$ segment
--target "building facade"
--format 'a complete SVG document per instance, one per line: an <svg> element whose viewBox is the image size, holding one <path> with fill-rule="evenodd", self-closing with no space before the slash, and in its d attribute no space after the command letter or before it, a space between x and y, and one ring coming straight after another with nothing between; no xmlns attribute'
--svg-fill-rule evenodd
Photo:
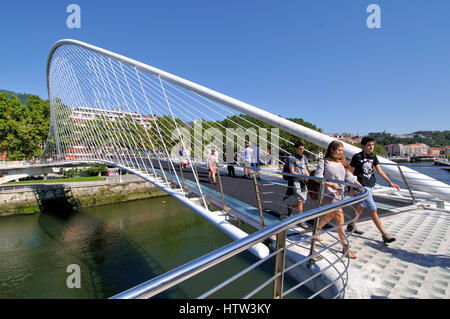
<svg viewBox="0 0 450 319"><path fill-rule="evenodd" d="M421 143L417 143L413 144L393 144L387 145L383 148L387 151L389 156L405 156L409 157L418 156L425 156L430 154L430 148L428 145Z"/></svg>
<svg viewBox="0 0 450 319"><path fill-rule="evenodd" d="M445 154L445 150L442 146L441 148L431 147L430 150L430 154L428 154L432 156L439 157L441 155Z"/></svg>
<svg viewBox="0 0 450 319"><path fill-rule="evenodd" d="M450 146L446 146L445 148L444 146L444 154L450 154Z"/></svg>
<svg viewBox="0 0 450 319"><path fill-rule="evenodd" d="M143 115L133 112L117 111L113 110L92 108L80 106L74 109L73 109L69 118L69 119L78 124L81 125L85 124L87 120L88 121L98 119L105 119L109 121L114 122L122 118L128 117L134 120L144 128L150 128L152 122L158 117L155 115L150 116L148 115Z"/></svg>
<svg viewBox="0 0 450 319"><path fill-rule="evenodd" d="M348 133L336 133L332 134L329 134L330 136L339 140L343 142L351 143L356 144L354 143L359 144L361 141L361 137L358 136L354 134Z"/></svg>
<svg viewBox="0 0 450 319"><path fill-rule="evenodd" d="M120 128L116 133L121 134L120 129L127 130L126 125L132 125L129 123L134 123L147 130L151 128L153 122L159 118L155 115L143 115L133 112L117 111L115 110L92 108L81 106L73 109L67 120L75 124L75 128L79 128L79 133L82 134L83 129L90 121L99 120L114 123ZM70 143L66 146L64 158L68 160L73 160L81 158L88 158L101 157L105 155L123 154L123 150L119 149L115 149L108 143L104 145L100 148L96 148L91 145L77 142L78 143Z"/></svg>

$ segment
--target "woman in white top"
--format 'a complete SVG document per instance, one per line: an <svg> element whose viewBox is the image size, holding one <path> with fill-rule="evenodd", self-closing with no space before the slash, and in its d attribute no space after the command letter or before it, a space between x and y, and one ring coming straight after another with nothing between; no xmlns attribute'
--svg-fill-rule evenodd
<svg viewBox="0 0 450 319"><path fill-rule="evenodd" d="M329 179L340 180L360 185L356 178L349 170L349 165L343 153L343 144L338 141L332 141L329 145L324 159L320 160L316 168L315 176ZM348 254L350 258L354 259L357 257L348 248L348 243L346 239L344 239L345 235L343 225L344 221L344 217L342 209L337 209L339 210L327 214L321 217L318 227L319 231L321 231L322 227L327 224L330 220L334 218L337 226L341 225L337 230L339 237L342 241L344 254ZM345 185L329 182L325 182L323 203L326 205L340 201L344 199ZM315 237L320 241L323 240L319 237Z"/></svg>
<svg viewBox="0 0 450 319"><path fill-rule="evenodd" d="M212 179L214 184L217 184L216 179L215 174L216 176L216 170L218 161L218 157L215 149L214 146L211 150L210 154L208 155L206 163L209 170L209 175L208 173L209 179L210 184L211 182L211 177Z"/></svg>

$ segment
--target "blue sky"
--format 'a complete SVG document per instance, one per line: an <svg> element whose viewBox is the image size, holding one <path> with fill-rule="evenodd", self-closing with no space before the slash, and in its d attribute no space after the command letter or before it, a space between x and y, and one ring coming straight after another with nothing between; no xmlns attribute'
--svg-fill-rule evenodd
<svg viewBox="0 0 450 319"><path fill-rule="evenodd" d="M97 1L18 1L2 0L0 18L1 41L0 52L0 89L37 94L47 99L45 72L48 53L54 43L61 38L73 38L119 53L164 70L284 117L300 117L315 124L326 132L345 132L362 134L386 130L393 133L408 133L418 130L450 130L450 0L419 1L409 0L370 1L356 0L339 1L335 0L308 1L296 0L273 1L259 0L237 0ZM71 2L81 6L81 29L68 29L66 8ZM377 3L381 9L381 29L369 29L366 24L368 4Z"/></svg>

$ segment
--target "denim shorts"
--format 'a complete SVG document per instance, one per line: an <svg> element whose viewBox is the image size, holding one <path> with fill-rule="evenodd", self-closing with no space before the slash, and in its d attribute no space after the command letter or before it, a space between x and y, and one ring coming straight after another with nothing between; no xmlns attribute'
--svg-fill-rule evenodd
<svg viewBox="0 0 450 319"><path fill-rule="evenodd" d="M368 192L369 193L367 198L358 205L360 205L365 208L366 208L370 211L376 210L377 209L376 204L373 199L372 192L373 194L372 187L364 187Z"/></svg>

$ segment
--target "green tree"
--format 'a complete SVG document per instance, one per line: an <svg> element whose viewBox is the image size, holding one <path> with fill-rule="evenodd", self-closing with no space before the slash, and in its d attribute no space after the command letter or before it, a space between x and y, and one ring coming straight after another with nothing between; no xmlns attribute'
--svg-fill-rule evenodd
<svg viewBox="0 0 450 319"><path fill-rule="evenodd" d="M31 118L31 125L34 131L33 134L34 134L38 144L38 146L34 155L40 155L35 153L37 152L40 153L44 146L47 139L48 135L50 120L50 106L48 101L44 101L35 95L28 96L27 104L29 109L29 113Z"/></svg>
<svg viewBox="0 0 450 319"><path fill-rule="evenodd" d="M446 130L447 131L434 131L430 132L426 135L421 134L421 132L416 132L412 137L400 138L402 137L391 136L390 134L382 133L377 133L373 136L377 144L385 145L394 144L406 144L423 143L432 147L441 147L445 146L450 145L450 131Z"/></svg>
<svg viewBox="0 0 450 319"><path fill-rule="evenodd" d="M14 94L6 93L0 93L0 151L6 151L8 160L13 160L28 159L34 156L40 155L44 146L48 134L49 112L49 107L48 102L42 100L37 96L29 96L27 106L21 103L19 99Z"/></svg>

